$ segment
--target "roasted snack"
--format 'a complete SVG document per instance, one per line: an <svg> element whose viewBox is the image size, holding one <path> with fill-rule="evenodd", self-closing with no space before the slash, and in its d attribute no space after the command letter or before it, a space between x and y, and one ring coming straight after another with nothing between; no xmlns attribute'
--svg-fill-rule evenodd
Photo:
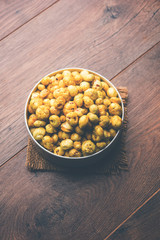
<svg viewBox="0 0 160 240"><path fill-rule="evenodd" d="M107 146L112 140L116 136L117 132L122 126L122 110L121 101L115 88L102 80L101 77L91 73L87 70L75 71L64 70L55 74L51 74L43 78L39 84L38 82L37 89L32 93L27 107L28 113L28 117L27 122L34 139L40 143L46 149L60 156L75 157L87 156L99 151Z"/></svg>

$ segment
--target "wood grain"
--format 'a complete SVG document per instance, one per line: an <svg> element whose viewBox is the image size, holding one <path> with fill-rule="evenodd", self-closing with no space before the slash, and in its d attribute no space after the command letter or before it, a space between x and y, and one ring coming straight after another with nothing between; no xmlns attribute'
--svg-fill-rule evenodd
<svg viewBox="0 0 160 240"><path fill-rule="evenodd" d="M58 2L55 0L48 0L42 1L38 0L22 0L24 1L18 0L5 0L0 2L0 40L4 38L14 31L27 22L55 3L56 2Z"/></svg>
<svg viewBox="0 0 160 240"><path fill-rule="evenodd" d="M109 237L103 240L122 240L120 239L126 240L130 239L131 240L135 240L139 239L144 240L148 240L152 239L155 240L159 240L159 234L160 224L159 220L160 214L160 192L159 192L154 196L140 209L119 228Z"/></svg>
<svg viewBox="0 0 160 240"><path fill-rule="evenodd" d="M2 240L9 239L21 239L30 240L55 238L57 240L72 240L76 239L83 240L97 240L106 238L109 234L135 210L149 198L153 193L159 189L160 183L159 168L160 170L160 142L158 142L160 129L160 111L159 100L160 96L159 73L160 43L150 51L131 65L123 72L113 79L113 84L127 86L129 90L128 113L129 119L126 143L127 154L129 162L129 171L119 175L110 177L99 175L70 175L51 172L46 173L38 172L36 173L27 171L24 166L26 155L26 148L0 168L1 187L0 202L2 211L0 219L1 223Z"/></svg>
<svg viewBox="0 0 160 240"><path fill-rule="evenodd" d="M159 3L153 0L140 2L137 0L132 1L121 0L123 1L113 0L109 1L101 0L86 1L74 0L69 1L61 0L25 25L0 42L0 62L1 68L0 72L1 86L0 100L2 113L0 117L1 125L1 140L0 138L1 150L0 163L2 164L19 151L27 144L27 136L23 119L23 114L25 102L28 94L36 82L46 74L56 69L66 67L75 66L87 68L97 71L107 77L112 78L126 67L146 51L159 41L160 36L159 17Z"/></svg>

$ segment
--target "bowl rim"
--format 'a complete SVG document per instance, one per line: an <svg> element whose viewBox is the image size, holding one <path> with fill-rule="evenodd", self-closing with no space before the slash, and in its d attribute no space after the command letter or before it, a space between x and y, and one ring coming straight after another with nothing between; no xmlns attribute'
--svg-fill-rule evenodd
<svg viewBox="0 0 160 240"><path fill-rule="evenodd" d="M29 135L36 145L45 152L46 152L54 157L62 159L71 160L76 161L74 160L78 160L89 159L95 157L99 154L110 148L115 140L117 139L120 133L122 128L118 130L115 136L108 145L104 148L97 152L87 156L77 157L70 157L57 155L43 147L39 142L34 139L32 135L28 126L27 120L28 104L31 97L31 94L36 90L38 85L41 81L43 78L48 76L50 77L56 74L67 70L70 71L79 71L86 70L90 73L94 74L98 76L104 81L106 82L115 89L117 93L119 98L121 99L122 115L122 124L123 126L124 118L124 106L122 98L119 92L112 82L102 75L92 70L84 68L74 67L66 67L68 68L64 68L56 70L47 74L38 81L34 86L30 92L27 98L25 105L24 118L26 127Z"/></svg>

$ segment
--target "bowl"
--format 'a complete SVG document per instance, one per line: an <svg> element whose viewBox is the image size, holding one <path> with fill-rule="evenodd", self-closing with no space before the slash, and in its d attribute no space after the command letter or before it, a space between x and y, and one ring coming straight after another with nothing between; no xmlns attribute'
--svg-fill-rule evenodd
<svg viewBox="0 0 160 240"><path fill-rule="evenodd" d="M28 113L27 107L31 97L31 94L37 89L37 85L41 82L42 78L33 88L28 97L25 106L25 114L24 112L25 123L29 136L31 139L36 148L40 155L41 155L48 160L53 161L55 164L68 167L78 167L82 166L91 165L101 160L102 159L106 159L107 162L107 156L114 147L115 147L116 143L120 136L121 130L122 129L118 130L115 136L107 146L98 152L95 153L91 155L79 157L73 157L59 156L48 150L38 143L33 137L31 133L27 123ZM93 74L98 76L111 87L113 87L116 91L121 101L122 113L122 117L121 115L122 120L122 124L123 124L124 118L124 107L122 99L117 89L108 79L96 72L88 69L78 68L65 68L50 73L50 74L45 75L50 77L65 70L74 71L79 71L86 70Z"/></svg>

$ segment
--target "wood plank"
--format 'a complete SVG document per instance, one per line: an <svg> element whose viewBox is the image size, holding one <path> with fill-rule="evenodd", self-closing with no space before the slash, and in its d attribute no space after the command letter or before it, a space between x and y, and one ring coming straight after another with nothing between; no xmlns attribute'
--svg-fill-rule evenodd
<svg viewBox="0 0 160 240"><path fill-rule="evenodd" d="M27 22L31 19L39 14L46 9L51 6L56 2L58 1L54 0L48 0L44 1L36 0L29 1L31 0L22 0L24 1L18 0L9 0L5 1L1 1L0 4L0 40L4 38L14 31Z"/></svg>
<svg viewBox="0 0 160 240"><path fill-rule="evenodd" d="M124 68L160 40L160 35L158 17L159 12L156 12L159 6L158 2L153 0L140 3L137 0L131 1L122 0L121 3L117 0L111 0L109 3L104 0L98 1L96 0L83 2L79 0L72 0L66 3L65 0L62 0L35 18L30 22L12 34L3 41L0 42L0 62L1 68L0 72L1 84L1 91L0 98L2 115L0 116L1 126L1 151L0 162L3 163L21 149L27 144L27 136L24 124L23 117L24 105L29 92L37 81L46 74L56 69L68 66L76 66L90 68L100 73L109 78L113 77ZM9 146L6 149L6 140Z"/></svg>
<svg viewBox="0 0 160 240"><path fill-rule="evenodd" d="M153 193L159 189L160 183L159 168L160 170L160 142L158 142L160 129L160 110L159 101L160 97L159 72L160 43L151 50L122 73L117 76L113 81L117 85L123 85L127 86L129 90L128 113L128 128L126 142L126 146L129 163L129 171L116 176L90 175L70 175L59 173L50 172L46 173L39 172L35 173L27 171L24 166L26 155L26 148L0 168L1 187L0 202L2 209L0 220L1 232L4 240L10 238L30 240L43 239L48 239L51 237L62 240L74 239L85 240L94 240L103 239L107 236L134 211L150 197Z"/></svg>
<svg viewBox="0 0 160 240"><path fill-rule="evenodd" d="M145 240L151 240L149 239L159 240L159 235L160 223L159 219L160 217L160 192L159 192L149 200L146 204L133 215L119 228L109 237L105 238L105 240L122 240L120 239L127 240L129 239L134 240L138 239Z"/></svg>

